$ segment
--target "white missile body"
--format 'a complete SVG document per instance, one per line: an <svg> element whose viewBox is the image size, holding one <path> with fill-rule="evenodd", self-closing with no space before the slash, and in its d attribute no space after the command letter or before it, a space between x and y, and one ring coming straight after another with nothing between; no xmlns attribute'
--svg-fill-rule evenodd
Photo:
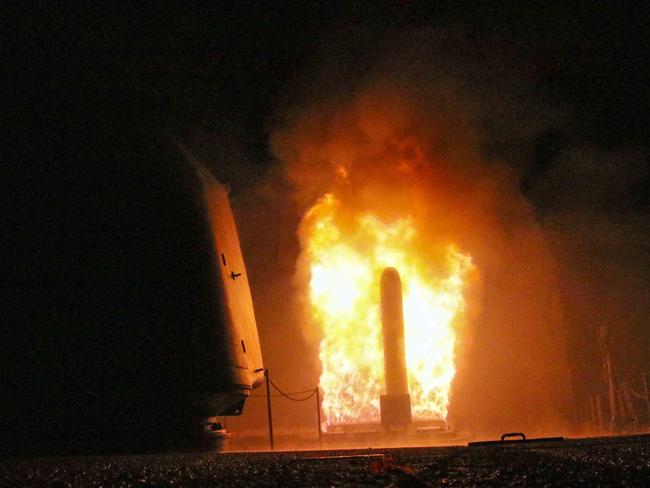
<svg viewBox="0 0 650 488"><path fill-rule="evenodd" d="M382 330L384 351L385 393L380 398L381 421L385 428L392 430L399 430L407 428L411 421L410 398L408 387L408 378L406 360L404 326L401 282L399 273L395 268L389 267L383 271L380 282L380 291Z"/></svg>

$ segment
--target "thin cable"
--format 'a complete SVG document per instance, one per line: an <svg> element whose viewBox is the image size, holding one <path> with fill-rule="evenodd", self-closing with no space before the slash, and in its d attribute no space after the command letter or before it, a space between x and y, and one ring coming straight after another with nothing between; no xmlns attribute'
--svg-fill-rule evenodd
<svg viewBox="0 0 650 488"><path fill-rule="evenodd" d="M295 398L291 396L291 394L286 393L281 390L273 381L269 379L270 380L270 384L275 388L278 393L284 397L290 400L298 402L305 401L313 397L316 393L316 389L307 390L303 393L311 392L308 396L301 398Z"/></svg>
<svg viewBox="0 0 650 488"><path fill-rule="evenodd" d="M290 395L296 395L308 393L312 393L314 390L314 388L309 388L311 389L298 391L290 392L285 392L285 394ZM273 385L276 389L278 389L277 386Z"/></svg>
<svg viewBox="0 0 650 488"><path fill-rule="evenodd" d="M647 399L646 396L636 392L634 389L630 388L629 391L635 396L640 399L645 400Z"/></svg>
<svg viewBox="0 0 650 488"><path fill-rule="evenodd" d="M250 398L257 398L266 399L266 395L262 394L262 395L255 394L257 395L250 395L246 397L247 399ZM282 398L285 396L284 395L277 393L272 393L270 396L270 397L275 398ZM298 400L296 401L300 401L302 400Z"/></svg>

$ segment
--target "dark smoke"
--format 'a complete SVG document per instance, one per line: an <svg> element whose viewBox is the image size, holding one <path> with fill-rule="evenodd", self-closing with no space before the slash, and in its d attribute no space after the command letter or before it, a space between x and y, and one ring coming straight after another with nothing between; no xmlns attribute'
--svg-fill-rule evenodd
<svg viewBox="0 0 650 488"><path fill-rule="evenodd" d="M334 175L326 162L331 154L306 153L302 148L320 144L353 128L355 121L344 120L361 98L376 100L381 110L396 108L381 98L398 92L409 104L406 117L417 117L415 133L425 139L429 152L441 156L427 160L432 169L444 169L454 186L437 188L430 201L459 219L444 226L473 255L481 276L480 286L469 295L471 322L464 332L449 418L459 427L479 436L518 428L533 433L565 431L576 426L575 409L589 394L603 392L596 328L607 323L614 331L621 375L633 375L647 367L648 337L643 325L648 284L648 202L641 192L648 179L647 152L632 147L601 150L597 143L581 136L568 103L548 90L538 64L528 59L522 46L496 38L478 41L462 29L416 31L387 36L381 41L353 30L357 49L351 49L348 41L324 42L327 46L314 67L297 79L278 113L273 144L287 180L274 167L256 188L237 197L245 254L249 258L266 362L286 384L299 389L315 384L319 371L315 360L318 333L308 332L301 312L300 293L291 282L299 251L294 234L303 211L334 184ZM337 31L331 38L346 38ZM286 200L290 192L296 204Z"/></svg>

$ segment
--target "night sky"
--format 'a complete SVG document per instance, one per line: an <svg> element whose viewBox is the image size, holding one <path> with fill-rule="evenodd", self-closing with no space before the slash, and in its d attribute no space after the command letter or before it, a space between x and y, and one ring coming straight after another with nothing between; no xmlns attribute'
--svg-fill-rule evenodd
<svg viewBox="0 0 650 488"><path fill-rule="evenodd" d="M98 357L115 354L111 341L120 342L120 331L155 322L159 308L180 292L190 304L191 275L199 262L178 264L179 256L189 257L202 249L188 237L194 227L185 194L172 183L183 180L167 162L174 158L160 141L171 139L187 145L231 191L237 215L250 215L265 187L276 185L278 162L269 145L270 136L302 101L350 89L381 60L386 48L410 38L427 40L429 50L447 50L436 54L469 89L497 99L502 88L509 108L492 124L488 112L482 116L484 154L510 162L519 176L519 188L532 206L558 262L575 393L579 401L600 390L601 373L594 330L605 322L613 328L623 375L631 379L650 366L649 302L650 284L650 114L650 11L646 2L479 2L471 4L395 1L367 2L217 3L208 8L183 5L163 12L117 6L54 9L41 3L2 15L4 166L9 175L3 179L4 242L10 270L4 273L1 381L11 385L31 384L26 390L3 390L9 411L45 415L43 384L60 384L50 394L71 397L66 385L94 383L92 379L68 376L75 367L93 365L83 373L111 383ZM276 302L265 284L273 274L291 278L290 265L274 269L257 250L260 227L239 220L244 255L248 263L265 360L285 384L292 379L272 341L280 319L264 320ZM168 312L191 321L192 306L185 303ZM50 365L79 354L84 356L53 372ZM540 119L540 128L517 132L513 127L532 126ZM297 216L281 201L275 210ZM300 343L300 332L281 329ZM173 227L178 220L191 222L185 227ZM72 337L83 336L77 345L69 345ZM483 80L482 69L494 70Z"/></svg>

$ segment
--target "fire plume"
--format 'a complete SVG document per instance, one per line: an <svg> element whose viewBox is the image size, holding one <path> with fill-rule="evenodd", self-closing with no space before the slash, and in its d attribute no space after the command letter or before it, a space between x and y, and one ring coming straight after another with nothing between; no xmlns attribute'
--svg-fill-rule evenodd
<svg viewBox="0 0 650 488"><path fill-rule="evenodd" d="M446 419L449 410L456 428L491 435L505 431L514 422L531 431L562 424L570 396L565 349L566 330L563 319L554 258L533 209L521 192L521 174L514 162L500 161L502 139L492 146L493 134L500 134L498 114L480 111L466 85L441 77L427 64L424 70L378 69L349 90L315 94L285 112L272 140L273 152L282 165L301 219L297 234L300 247L295 273L296 297L302 308L300 320L309 361L311 346L316 350L313 374L319 371L325 427L380 422L380 396L385 393L380 295L380 278L385 267L397 268L402 284L405 351L412 418L417 421Z"/></svg>
<svg viewBox="0 0 650 488"><path fill-rule="evenodd" d="M379 280L383 269L389 266L397 268L402 276L406 351L413 420L446 420L452 381L456 372L455 355L458 328L462 322L465 305L463 290L469 273L473 268L472 259L450 243L435 251L438 259L434 266L429 254L418 251L426 247L418 222L408 215L388 220L367 209L347 210L333 193L326 193L305 213L300 232L303 242L303 253L310 274L308 296L311 319L320 326L322 333L319 353L322 369L320 386L324 393L322 407L327 425L379 422L379 398L384 392L384 377L379 298Z"/></svg>

